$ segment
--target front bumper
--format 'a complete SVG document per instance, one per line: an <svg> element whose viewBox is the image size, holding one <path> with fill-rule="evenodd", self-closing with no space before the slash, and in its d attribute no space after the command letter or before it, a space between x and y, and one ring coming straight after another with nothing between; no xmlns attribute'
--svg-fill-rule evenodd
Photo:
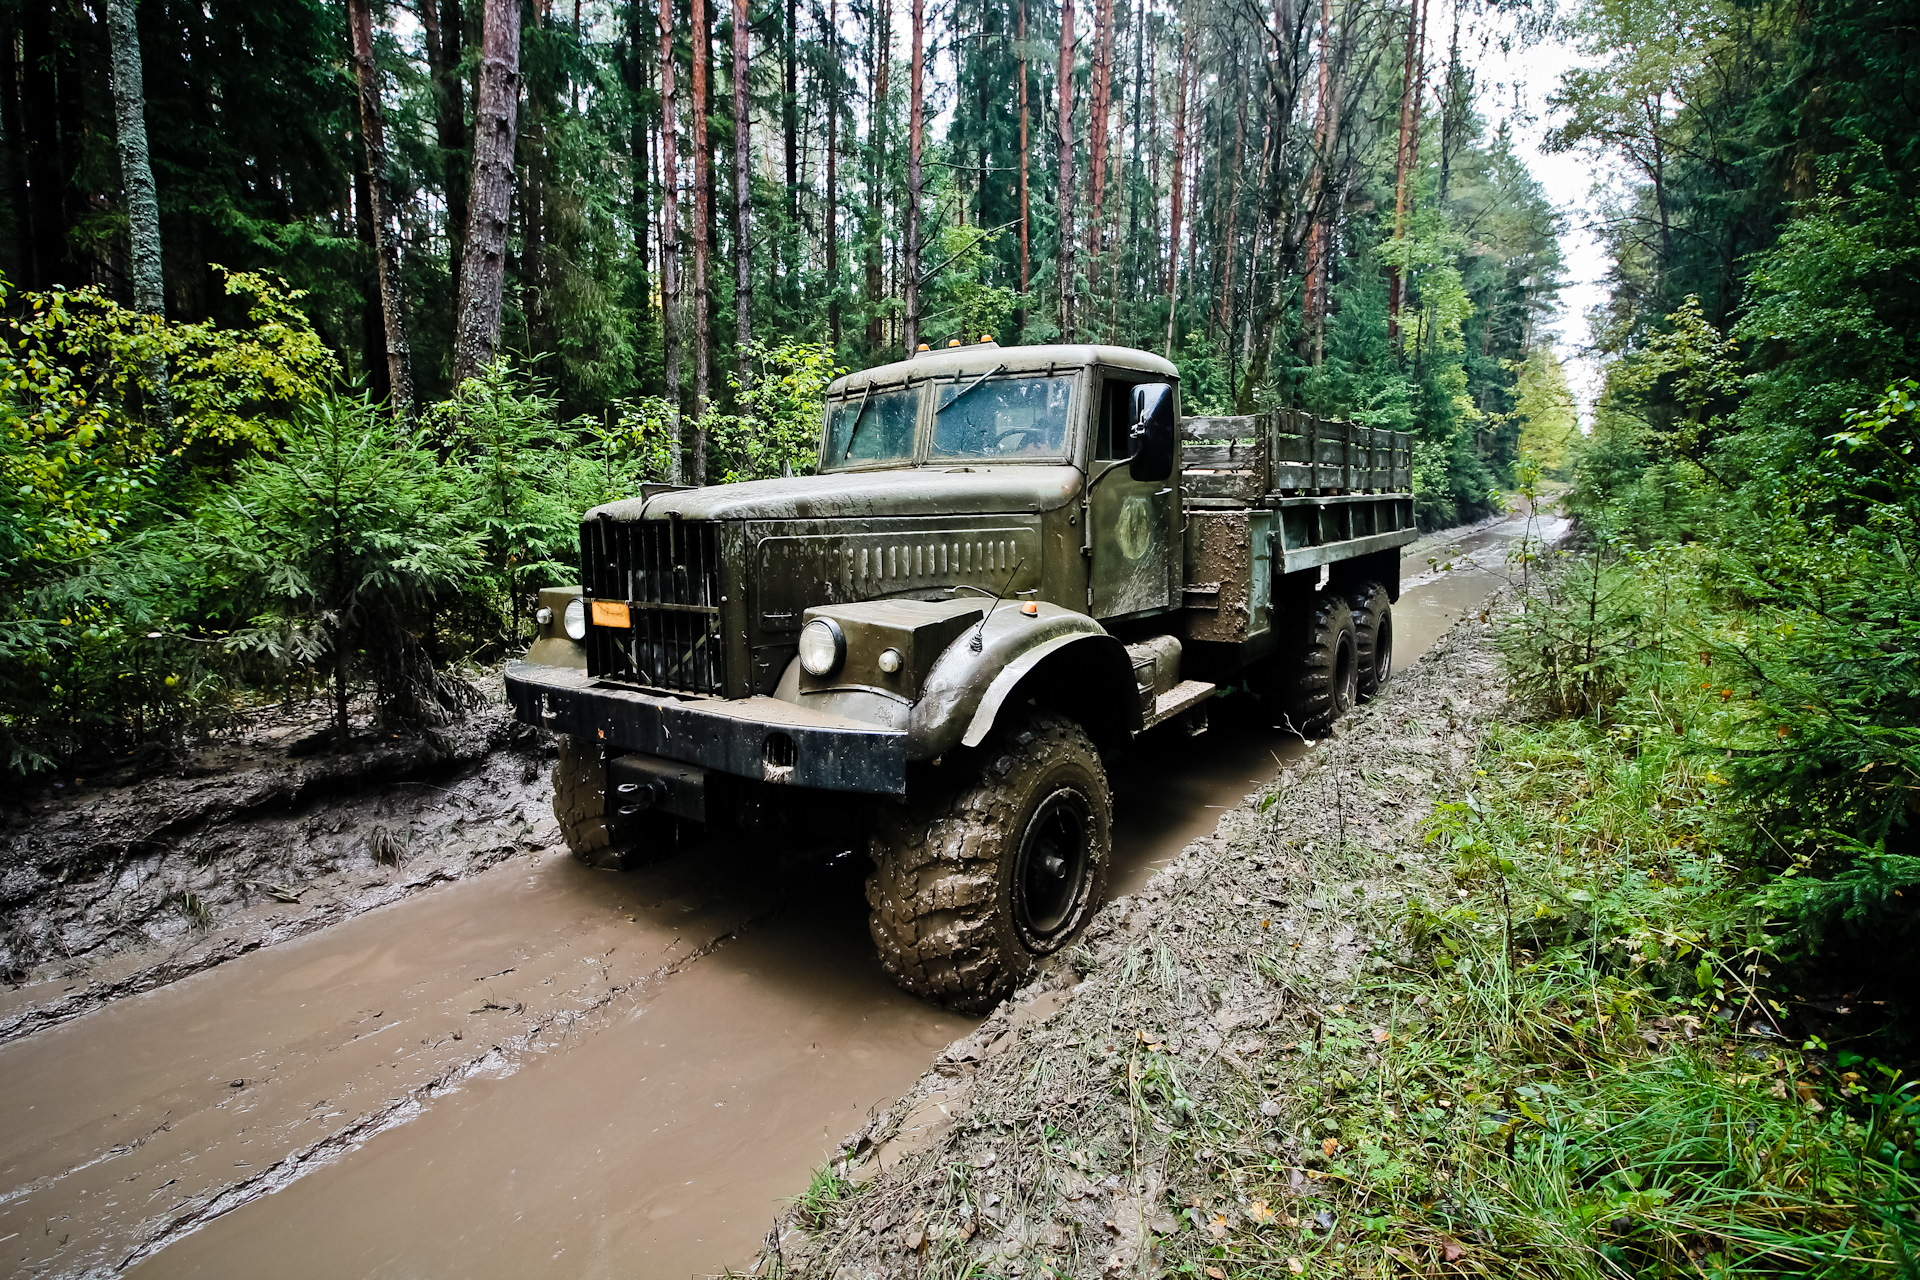
<svg viewBox="0 0 1920 1280"><path fill-rule="evenodd" d="M622 750L640 752L746 778L790 786L872 794L905 794L908 737L904 732L804 708L771 696L729 699L652 694L598 680L583 670L522 663L506 668L506 692L520 721Z"/></svg>

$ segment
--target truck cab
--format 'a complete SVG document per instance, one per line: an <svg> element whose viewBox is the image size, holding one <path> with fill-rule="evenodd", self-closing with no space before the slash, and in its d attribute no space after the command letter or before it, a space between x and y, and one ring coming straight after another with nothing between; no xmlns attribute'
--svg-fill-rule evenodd
<svg viewBox="0 0 1920 1280"><path fill-rule="evenodd" d="M543 591L535 646L505 677L518 716L562 734L554 803L569 844L583 859L617 866L647 857L693 824L769 823L803 834L851 827L876 862L868 896L883 966L907 989L965 1008L992 1002L1083 927L1103 892L1112 816L1102 757L1167 720L1203 730L1208 701L1227 678L1259 689L1303 732L1319 731L1390 672L1390 599L1398 593L1397 546L1413 536L1402 436L1313 420L1305 437L1291 415L1181 420L1176 368L1150 352L1086 344L1003 348L990 341L929 352L837 379L826 392L816 475L693 489L658 486L584 514L579 587Z"/></svg>

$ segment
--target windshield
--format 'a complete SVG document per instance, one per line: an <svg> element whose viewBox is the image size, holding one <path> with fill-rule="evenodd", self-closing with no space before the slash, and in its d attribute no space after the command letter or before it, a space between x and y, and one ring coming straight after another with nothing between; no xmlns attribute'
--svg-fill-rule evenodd
<svg viewBox="0 0 1920 1280"><path fill-rule="evenodd" d="M829 469L852 465L912 461L919 396L916 388L901 388L858 395L828 405L822 467Z"/></svg>
<svg viewBox="0 0 1920 1280"><path fill-rule="evenodd" d="M935 458L1058 458L1064 454L1072 380L1060 377L987 377L940 384L936 389L936 412L931 452Z"/></svg>

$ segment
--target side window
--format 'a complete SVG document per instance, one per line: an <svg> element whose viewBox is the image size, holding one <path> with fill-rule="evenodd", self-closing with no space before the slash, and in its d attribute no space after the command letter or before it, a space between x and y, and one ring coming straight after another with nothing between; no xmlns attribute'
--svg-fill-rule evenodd
<svg viewBox="0 0 1920 1280"><path fill-rule="evenodd" d="M1128 457L1129 447L1128 437L1133 389L1136 384L1107 377L1102 380L1101 398L1096 426L1097 433L1094 460L1111 460Z"/></svg>

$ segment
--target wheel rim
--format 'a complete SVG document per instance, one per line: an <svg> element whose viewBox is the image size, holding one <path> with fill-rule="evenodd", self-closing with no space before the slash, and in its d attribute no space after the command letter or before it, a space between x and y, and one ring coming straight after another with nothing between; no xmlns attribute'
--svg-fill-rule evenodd
<svg viewBox="0 0 1920 1280"><path fill-rule="evenodd" d="M1376 634L1374 668L1374 683L1376 687L1385 685L1392 674L1392 627L1390 615L1383 613Z"/></svg>
<svg viewBox="0 0 1920 1280"><path fill-rule="evenodd" d="M1070 788L1056 790L1037 808L1023 836L1011 886L1014 921L1029 949L1043 952L1069 932L1078 915L1091 856L1092 827L1090 810L1084 797Z"/></svg>
<svg viewBox="0 0 1920 1280"><path fill-rule="evenodd" d="M1350 633L1343 636L1336 652L1334 685L1339 707L1343 709L1353 706L1357 688L1357 665L1353 639Z"/></svg>

